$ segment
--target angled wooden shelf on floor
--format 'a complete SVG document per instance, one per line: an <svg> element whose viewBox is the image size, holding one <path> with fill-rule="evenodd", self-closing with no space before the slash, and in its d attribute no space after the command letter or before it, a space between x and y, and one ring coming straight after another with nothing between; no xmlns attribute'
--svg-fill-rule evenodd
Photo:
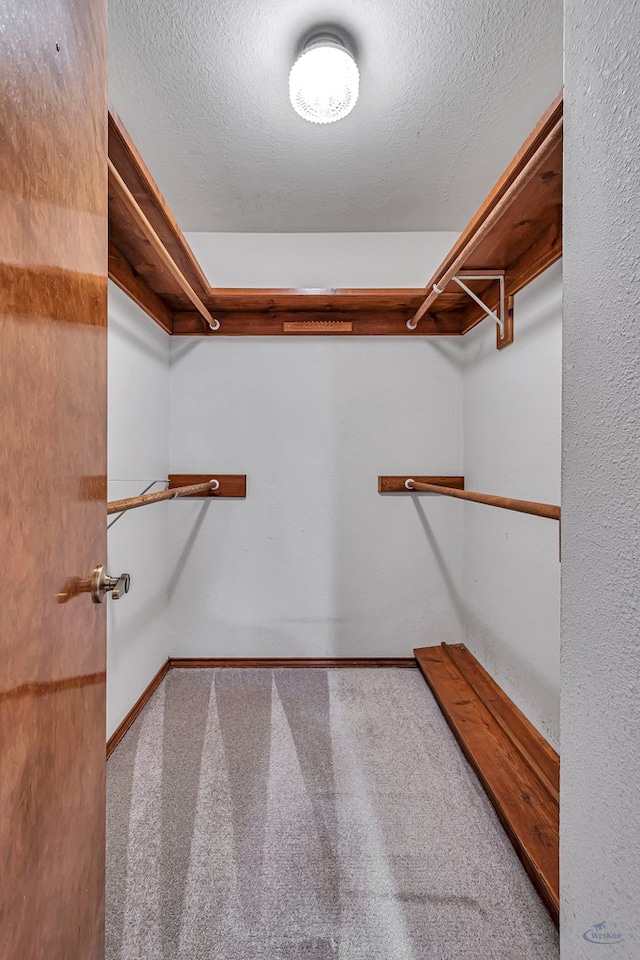
<svg viewBox="0 0 640 960"><path fill-rule="evenodd" d="M480 779L518 855L556 924L559 914L559 758L557 754L464 646L443 644L414 650L417 662L461 748Z"/></svg>
<svg viewBox="0 0 640 960"><path fill-rule="evenodd" d="M127 131L113 109L109 114L109 161L126 189L126 193L112 172L109 194L109 277L169 334L188 336L436 336L465 334L486 315L450 278L456 273L504 272L507 300L562 255L562 99L560 95L535 129L426 288L318 289L216 289L212 288ZM494 280L468 281L492 310L498 306ZM223 325L217 333L206 326L209 314ZM420 320L416 330L407 329L407 322L418 316ZM160 240L165 250L159 251L146 224ZM433 296L433 283L443 286L444 293Z"/></svg>

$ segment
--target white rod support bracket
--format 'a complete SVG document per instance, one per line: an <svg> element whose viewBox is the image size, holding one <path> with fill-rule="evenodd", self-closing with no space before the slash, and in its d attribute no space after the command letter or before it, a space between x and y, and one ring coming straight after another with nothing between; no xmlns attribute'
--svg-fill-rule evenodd
<svg viewBox="0 0 640 960"><path fill-rule="evenodd" d="M413 484L415 482L413 478L409 478L405 480L405 488L408 490L414 490Z"/></svg>
<svg viewBox="0 0 640 960"><path fill-rule="evenodd" d="M483 273L481 274L467 274L455 275L450 279L456 282L496 323L500 331L500 339L504 339L505 333L505 289L503 273L495 274ZM490 310L487 306L463 281L468 280L498 280L500 285L500 298L499 315ZM406 323L408 330L416 330L418 323L412 317ZM445 289L434 282L433 289L436 294L443 294Z"/></svg>
<svg viewBox="0 0 640 960"><path fill-rule="evenodd" d="M206 318L206 322L210 329L215 332L220 329L220 322L217 318L213 318L213 323Z"/></svg>
<svg viewBox="0 0 640 960"><path fill-rule="evenodd" d="M470 275L455 275L452 279L484 310L487 315L495 321L499 328L500 332L500 338L503 339L505 334L505 327L504 323L505 311L505 295L504 274L500 274L490 275L486 274L478 275L468 274ZM498 280L500 285L500 296L499 315L489 309L479 296L470 289L463 281L475 279L480 280Z"/></svg>

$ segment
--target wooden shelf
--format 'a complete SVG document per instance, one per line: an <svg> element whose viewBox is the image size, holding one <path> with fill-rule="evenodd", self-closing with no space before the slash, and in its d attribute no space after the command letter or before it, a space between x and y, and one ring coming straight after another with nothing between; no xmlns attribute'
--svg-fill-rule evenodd
<svg viewBox="0 0 640 960"><path fill-rule="evenodd" d="M443 644L414 650L417 662L461 748L481 781L518 855L556 924L559 916L559 756L464 646Z"/></svg>
<svg viewBox="0 0 640 960"><path fill-rule="evenodd" d="M557 260L562 255L562 96L558 96L461 236L426 288L324 289L216 289L212 288L121 120L112 109L109 114L109 158L112 168L109 186L109 277L168 333L184 336L440 336L463 335L485 317L479 306L450 279L455 273L504 272L507 300ZM493 311L498 307L498 284L483 278L468 283ZM208 314L222 323L219 333L209 329ZM406 326L413 317L421 318L415 331ZM444 290L434 297L433 283ZM159 249L153 238L157 237L165 250Z"/></svg>
<svg viewBox="0 0 640 960"><path fill-rule="evenodd" d="M211 287L140 154L116 112L110 107L108 119L108 157L180 270L199 296L209 294ZM123 208L109 192L109 221L110 247L115 247L130 266L157 295L167 299L167 304L171 310L171 297L181 298L183 292L167 272L163 262L149 251L145 239Z"/></svg>
<svg viewBox="0 0 640 960"><path fill-rule="evenodd" d="M505 296L513 296L562 256L563 114L563 99L559 94L433 276L425 289L425 297L415 319L430 317L446 324L456 318L463 335L487 316L451 278L455 275L505 271ZM466 282L494 312L499 306L499 289L496 280L482 280Z"/></svg>
<svg viewBox="0 0 640 960"><path fill-rule="evenodd" d="M406 321L414 315L424 296L423 288L339 289L216 289L212 288L127 131L115 111L109 110L109 160L147 221L166 248L166 256L157 253L141 226L140 214L126 201L113 176L109 189L109 277L167 332L184 336L214 335L203 323L200 315L167 265L167 254L204 305L224 325L219 335L233 336L378 335L414 336L459 334L459 325L453 317L443 322L429 320L417 334L406 329ZM284 327L291 323L308 329L291 330ZM327 325L327 321L343 325L341 329Z"/></svg>
<svg viewBox="0 0 640 960"><path fill-rule="evenodd" d="M203 301L222 325L219 335L236 336L261 335L265 336L346 335L377 335L416 336L416 332L407 329L405 322L414 315L424 295L421 288L357 289L213 289ZM202 323L196 313L182 309L173 313L173 332L177 335L203 335ZM418 335L457 335L460 331L456 318L450 317L444 321L429 320L424 329L417 331ZM304 324L305 329L293 331L285 329L285 324ZM327 326L327 321L351 326L342 330Z"/></svg>

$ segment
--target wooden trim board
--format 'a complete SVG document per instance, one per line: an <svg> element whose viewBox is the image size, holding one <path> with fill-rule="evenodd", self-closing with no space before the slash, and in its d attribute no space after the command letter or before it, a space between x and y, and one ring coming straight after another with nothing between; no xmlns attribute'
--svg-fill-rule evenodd
<svg viewBox="0 0 640 960"><path fill-rule="evenodd" d="M211 472L207 474L168 474L168 490L174 489L178 487L207 482L211 479L217 479L219 483L218 489L205 493L194 494L181 498L186 500L194 498L247 498L247 475L228 475Z"/></svg>
<svg viewBox="0 0 640 960"><path fill-rule="evenodd" d="M172 314L173 334L180 336L357 336L447 336L461 334L461 319L451 314L441 321L426 319L423 331L410 331L406 324L421 302L423 292L421 288L406 289L396 288L276 289L238 288L212 291L202 299L210 311L222 323L219 332L205 331L197 313L183 299L167 298Z"/></svg>
<svg viewBox="0 0 640 960"><path fill-rule="evenodd" d="M170 661L168 658L164 663L119 725L106 742L106 758L108 759L115 748L135 721L158 687L170 669Z"/></svg>
<svg viewBox="0 0 640 960"><path fill-rule="evenodd" d="M400 492L405 494L412 492L405 486L407 479L412 479L417 482L431 484L455 489L464 490L465 486L464 476L426 476L415 474L407 474L400 476L378 476L378 493L385 493Z"/></svg>
<svg viewBox="0 0 640 960"><path fill-rule="evenodd" d="M414 657L386 657L352 658L170 658L171 668L287 668L390 668L415 668L417 665Z"/></svg>
<svg viewBox="0 0 640 960"><path fill-rule="evenodd" d="M417 662L456 739L484 787L522 863L556 924L559 918L559 810L556 787L559 776L559 757L463 645L450 645L414 649Z"/></svg>

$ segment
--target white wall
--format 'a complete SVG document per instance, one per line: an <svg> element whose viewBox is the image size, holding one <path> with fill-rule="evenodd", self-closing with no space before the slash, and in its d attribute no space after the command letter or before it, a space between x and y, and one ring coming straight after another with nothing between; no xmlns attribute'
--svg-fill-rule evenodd
<svg viewBox="0 0 640 960"><path fill-rule="evenodd" d="M495 349L495 325L485 321L464 337L464 463L467 489L495 494L560 504L562 271L558 263L517 295L515 303L515 342L501 352ZM559 744L560 596L559 523L475 504L464 504L464 595L466 644L540 731L558 748Z"/></svg>
<svg viewBox="0 0 640 960"><path fill-rule="evenodd" d="M114 285L109 284L108 347L109 351L108 408L108 500L138 495L150 483L167 477L169 448L168 437L169 407L169 337ZM126 512L110 529L108 535L108 570L113 575L126 570L132 577L131 593L117 601L108 598L107 662L107 737L113 732L166 658L169 651L169 625L167 601L167 535L168 504L157 504L152 507ZM157 483L151 490L163 489Z"/></svg>
<svg viewBox="0 0 640 960"><path fill-rule="evenodd" d="M415 505L410 496L379 496L377 474L414 472L446 474L459 471L462 460L462 385L460 344L441 340L303 338L178 339L173 347L171 379L171 460L173 472L248 473L247 501L179 502L170 511L172 640L176 655L243 656L305 656L410 655L414 646L461 638L460 596L454 582L461 565L462 514L457 505L444 501Z"/></svg>
<svg viewBox="0 0 640 960"><path fill-rule="evenodd" d="M458 473L462 466L462 388L461 343L448 339L320 338L173 339L172 346L171 397L171 463L173 472L247 472L247 501L179 502L170 511L171 614L173 651L177 654L220 656L307 656L410 655L414 646L461 638L460 593L462 514L456 504L377 494L377 475L406 472ZM266 271L259 282L295 287L310 285L417 285L424 282L449 248L452 235L429 236L411 273L393 236L381 235L377 249L388 256L346 269L350 250L359 248L353 237L341 234L313 277L308 271L318 259L317 238L259 238L272 266L279 266L297 244L300 256L289 262L289 272ZM219 238L188 237L205 266L220 253ZM218 272L220 285L254 282L253 257L236 281L232 272Z"/></svg>
<svg viewBox="0 0 640 960"><path fill-rule="evenodd" d="M617 958L640 957L640 570L640 248L638 243L640 130L640 18L635 0L621 0L612 7L567 0L565 11L565 149L563 495L562 688L561 888L562 892L561 945L563 960L591 958L594 947L583 939L583 931L604 920L607 932L621 934L623 941L608 951Z"/></svg>
<svg viewBox="0 0 640 960"><path fill-rule="evenodd" d="M379 497L375 484L378 473L465 473L468 488L560 503L561 269L558 264L517 296L515 344L499 354L492 324L482 324L463 340L382 338L174 338L171 342L170 465L168 455L168 337L118 291L112 290L110 318L110 497L132 495L169 472L247 472L250 490L246 501L182 501L126 515L112 529L109 542L111 567L130 567L136 583L125 603L110 605L110 728L121 719L166 656L287 656L408 655L415 645L464 640L531 720L557 747L559 738L559 592L558 527L554 522L423 495ZM247 237L191 234L189 240L209 273L215 263L219 285L420 285L447 252L456 235L362 235L314 235ZM362 238L368 238L367 257L359 257Z"/></svg>
<svg viewBox="0 0 640 960"><path fill-rule="evenodd" d="M459 235L451 232L394 233L247 234L209 233L188 233L187 239L212 285L220 287L294 287L298 288L405 287L424 287Z"/></svg>

